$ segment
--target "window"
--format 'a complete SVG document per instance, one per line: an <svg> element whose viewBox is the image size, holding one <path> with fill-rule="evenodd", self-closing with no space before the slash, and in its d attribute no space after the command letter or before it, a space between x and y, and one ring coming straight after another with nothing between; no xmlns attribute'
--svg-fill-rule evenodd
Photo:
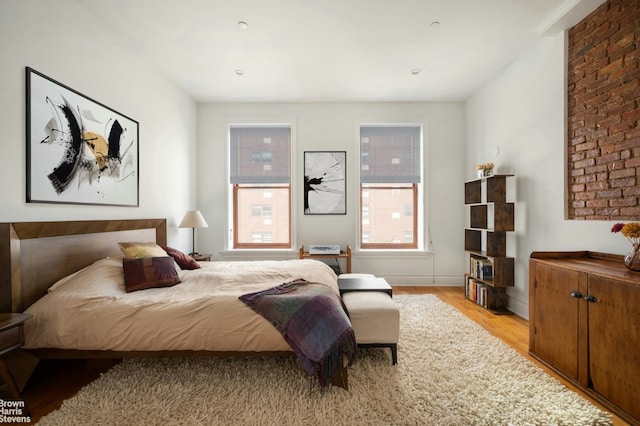
<svg viewBox="0 0 640 426"><path fill-rule="evenodd" d="M361 125L360 130L360 244L363 249L415 249L419 247L418 235L419 199L419 192L421 181L421 125Z"/></svg>
<svg viewBox="0 0 640 426"><path fill-rule="evenodd" d="M229 132L230 138L230 186L233 199L232 206L233 226L232 231L234 248L291 248L291 181L290 174L291 142L291 127L282 125L232 125Z"/></svg>

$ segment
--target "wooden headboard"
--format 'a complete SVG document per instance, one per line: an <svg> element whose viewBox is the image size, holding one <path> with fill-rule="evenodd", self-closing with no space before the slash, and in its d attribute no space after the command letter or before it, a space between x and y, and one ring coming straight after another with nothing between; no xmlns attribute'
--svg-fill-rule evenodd
<svg viewBox="0 0 640 426"><path fill-rule="evenodd" d="M117 243L123 241L152 241L165 246L167 241L166 219L134 219L126 220L71 221L47 222L22 222L0 223L0 312L21 312L45 294L48 288L58 280L102 258L122 255Z"/></svg>

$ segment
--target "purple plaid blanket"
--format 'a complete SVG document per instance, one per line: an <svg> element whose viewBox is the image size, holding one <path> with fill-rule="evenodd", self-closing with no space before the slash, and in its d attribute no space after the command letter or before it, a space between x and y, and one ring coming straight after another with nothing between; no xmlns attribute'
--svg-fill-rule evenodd
<svg viewBox="0 0 640 426"><path fill-rule="evenodd" d="M302 279L298 279L263 291L243 295L239 297L246 305L269 321L283 336L297 356L306 372L317 379L321 387L328 386L332 377L343 367L343 356L350 363L355 359L356 349L355 336L340 296L322 284L312 283Z"/></svg>

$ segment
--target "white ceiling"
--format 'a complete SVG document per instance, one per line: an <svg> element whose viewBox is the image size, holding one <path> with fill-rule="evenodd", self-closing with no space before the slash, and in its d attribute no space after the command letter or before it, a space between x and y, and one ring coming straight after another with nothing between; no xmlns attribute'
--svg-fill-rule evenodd
<svg viewBox="0 0 640 426"><path fill-rule="evenodd" d="M260 102L357 101L464 101L481 85L539 38L574 24L605 0L172 0L76 0L120 36L124 42L149 61L195 100L201 102L225 101ZM249 25L245 31L239 28L239 20ZM235 70L244 70L244 76L236 75ZM421 73L413 76L412 69L420 69Z"/></svg>

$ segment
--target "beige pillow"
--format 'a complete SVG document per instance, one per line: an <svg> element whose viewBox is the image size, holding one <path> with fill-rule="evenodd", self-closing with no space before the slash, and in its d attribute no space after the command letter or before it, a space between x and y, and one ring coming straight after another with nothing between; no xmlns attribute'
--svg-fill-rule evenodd
<svg viewBox="0 0 640 426"><path fill-rule="evenodd" d="M154 257L159 257L168 256L167 252L158 245L154 243L148 242L122 242L118 244L125 257L131 259Z"/></svg>

